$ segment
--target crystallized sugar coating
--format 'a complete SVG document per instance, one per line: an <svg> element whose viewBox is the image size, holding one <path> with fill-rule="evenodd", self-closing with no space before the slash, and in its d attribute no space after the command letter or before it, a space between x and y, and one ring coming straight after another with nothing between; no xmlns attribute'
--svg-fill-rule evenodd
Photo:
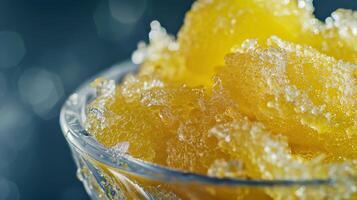
<svg viewBox="0 0 357 200"><path fill-rule="evenodd" d="M228 188L210 188L208 192L214 197L222 199L352 199L357 196L357 172L357 19L356 12L342 9L335 11L323 24L313 16L312 0L197 0L187 14L177 40L168 34L158 21L152 21L148 44L141 42L132 56L132 61L140 66L138 74L130 74L117 86L114 81L100 78L91 84L97 89L97 98L88 106L86 128L115 157L130 156L164 166L220 178L305 180L316 179L331 179L331 186L297 186L265 188L240 188L228 194L231 196L220 196L220 190L224 191ZM167 193L167 198L176 199L177 195L156 186L146 189L154 194Z"/></svg>
<svg viewBox="0 0 357 200"><path fill-rule="evenodd" d="M129 143L127 152L134 157L170 167L202 173L206 173L207 169L216 158L226 158L225 154L216 146L216 138L210 137L207 133L208 129L215 124L216 120L226 122L232 118L224 119L225 112L221 106L211 106L216 99L210 99L203 88L190 88L183 85L178 85L170 83L164 83L163 81L146 76L137 77L132 75L128 75L122 84L116 88L115 95L113 98L103 97L99 96L90 106L88 116L89 131L93 134L98 141L107 147L112 148L119 143ZM90 110L104 110L100 119L96 114Z"/></svg>
<svg viewBox="0 0 357 200"><path fill-rule="evenodd" d="M179 33L178 39L180 46L180 51L182 56L185 60L187 71L196 74L196 76L204 76L208 81L213 74L215 66L224 65L224 56L229 52L233 45L238 44L248 38L266 39L272 35L276 35L290 41L307 41L308 34L303 34L305 27L305 23L312 24L315 19L312 14L311 9L311 5L306 1L299 1L305 3L299 3L295 0L285 1L287 0L275 0L271 1L261 0L244 1L238 0L213 0L209 1L199 0L194 3L192 10L187 13L184 24Z"/></svg>
<svg viewBox="0 0 357 200"><path fill-rule="evenodd" d="M154 75L163 79L172 81L179 80L183 77L184 69L184 62L181 56L179 56L179 45L176 41L173 36L169 35L166 31L166 29L162 27L158 21L153 21L151 24L151 30L149 34L149 41L150 45L145 44L144 42L140 42L137 50L133 53L132 58L133 63L142 65L139 72L140 75Z"/></svg>
<svg viewBox="0 0 357 200"><path fill-rule="evenodd" d="M185 17L185 22L178 35L177 44L156 21L152 25L152 35L161 37L150 37L150 44L147 48L144 44L139 45L139 50L133 54L133 60L143 62L141 73L147 74L154 73L164 79L182 81L190 85L212 85L211 77L216 67L224 64L224 56L229 53L234 46L249 38L264 40L274 35L288 41L311 46L330 56L350 62L356 63L357 55L356 12L341 9L335 12L323 23L313 16L313 6L311 0L254 0L250 1L232 0L197 0Z"/></svg>
<svg viewBox="0 0 357 200"><path fill-rule="evenodd" d="M226 57L227 67L222 67L219 71L216 79L224 90L238 103L241 112L264 123L272 132L286 134L292 144L320 150L328 154L335 155L337 160L342 157L357 158L357 117L356 113L357 107L357 80L354 74L357 65L342 62L322 54L310 47L292 44L276 37L272 37L262 44L258 44L256 40L249 40L243 43L242 47Z"/></svg>
<svg viewBox="0 0 357 200"><path fill-rule="evenodd" d="M335 164L327 164L323 162L323 157L317 157L310 161L304 160L292 155L286 137L273 135L261 123L253 122L244 117L238 118L234 121L227 124L219 125L211 129L209 133L220 139L219 145L234 158L242 161L237 165L240 169L233 168L233 176L240 177L243 172L252 178L258 179L273 180L323 179L330 178L339 183L339 185L319 188L311 188L299 187L267 189L267 193L275 199L328 199L348 197L356 191L357 180L352 177L356 175L356 163L350 162ZM209 172L215 172L217 176L232 177L232 167L227 168L228 163L222 163L219 161L220 166L224 166L224 168L213 165ZM227 136L231 138L229 141L226 140Z"/></svg>
<svg viewBox="0 0 357 200"><path fill-rule="evenodd" d="M350 62L357 63L357 11L348 10L344 9L339 9L332 13L331 17L328 17L326 20L325 26L321 26L321 30L313 39L319 43L315 46L320 49L327 54Z"/></svg>

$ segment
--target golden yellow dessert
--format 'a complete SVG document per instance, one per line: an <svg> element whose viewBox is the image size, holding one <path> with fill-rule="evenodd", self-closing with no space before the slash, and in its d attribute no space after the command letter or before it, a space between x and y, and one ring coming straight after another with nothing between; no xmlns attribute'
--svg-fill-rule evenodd
<svg viewBox="0 0 357 200"><path fill-rule="evenodd" d="M299 44L309 45L327 55L353 63L357 63L357 56L356 21L357 15L355 11L340 9L334 12L324 23L315 18L313 14L314 9L312 3L306 0L252 0L248 1L234 0L197 0L185 17L185 22L178 35L177 44L180 48L171 48L174 46L168 37L164 42L162 37L154 37L161 35L154 31L151 38L157 42L152 42L148 48L150 53L142 66L141 71L150 74L154 72L171 81L179 80L192 85L212 84L211 78L216 67L224 64L224 57L233 49L240 46L245 39L256 39L264 41L274 35L282 39Z"/></svg>
<svg viewBox="0 0 357 200"><path fill-rule="evenodd" d="M104 146L111 148L124 142L129 142L128 153L133 157L172 168L219 177L266 180L298 180L335 178L340 185L333 189L316 188L299 190L277 188L263 191L258 198L287 199L323 199L336 197L351 198L356 194L357 154L357 13L349 10L338 10L323 23L314 18L312 2L300 0L253 0L249 1L235 0L198 0L188 13L177 40L167 34L158 22L153 22L149 45L141 44L139 50L133 54L133 61L141 65L138 75L126 75L122 83L116 86L110 80L98 79L92 85L97 88L98 96L89 106L87 127L90 133Z"/></svg>
<svg viewBox="0 0 357 200"><path fill-rule="evenodd" d="M291 146L296 146L310 151L320 151L334 159L343 159L348 158L357 159L357 109L357 89L357 80L354 75L357 66L327 56L307 46L296 45L283 41L275 36L260 44L255 40L248 40L244 42L242 47L235 52L226 56L226 67L222 67L218 72L217 77L222 85L222 89L239 105L239 110L248 117L264 123L272 132L287 135Z"/></svg>
<svg viewBox="0 0 357 200"><path fill-rule="evenodd" d="M228 157L217 146L217 139L208 134L209 129L215 124L216 117L224 112L222 106L211 106L215 100L210 100L210 96L202 87L192 88L178 84L165 83L157 79L145 76L141 77L136 77L132 75L128 75L121 85L117 87L112 97L103 99L99 97L92 106L90 132L95 134L96 139L107 147L111 147L121 142L129 141L130 145L129 150L130 154L138 158L155 163L180 169L184 169L202 173L206 173L209 166L216 158L224 158ZM105 119L104 123L97 119ZM104 113L98 117L98 112ZM106 106L101 108L101 104Z"/></svg>

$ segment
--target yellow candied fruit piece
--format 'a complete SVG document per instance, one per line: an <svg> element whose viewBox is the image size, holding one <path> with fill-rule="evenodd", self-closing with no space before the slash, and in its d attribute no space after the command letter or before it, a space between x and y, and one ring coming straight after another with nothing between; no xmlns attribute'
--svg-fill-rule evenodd
<svg viewBox="0 0 357 200"><path fill-rule="evenodd" d="M110 95L102 94L89 106L88 129L100 143L109 148L116 148L118 144L129 143L128 153L133 157L174 168L206 174L208 168L216 158L226 158L225 154L217 147L217 140L207 134L208 129L213 126L216 120L225 120L217 115L225 112L219 107L208 105L215 100L208 101L208 96L203 88L189 88L183 85L168 84L154 78L145 76L137 77L129 75L122 84L118 86ZM99 91L104 89L98 88Z"/></svg>
<svg viewBox="0 0 357 200"><path fill-rule="evenodd" d="M215 136L220 140L219 145L234 158L240 161L240 169L234 169L232 174L232 167L226 168L230 165L221 160L218 170L214 164L209 171L215 172L220 176L240 178L242 173L246 174L250 177L256 179L275 180L325 179L329 178L339 183L335 186L328 186L317 188L302 187L276 188L269 188L265 189L268 194L275 199L325 199L335 197L340 197L349 198L355 191L353 186L357 184L356 179L352 177L357 175L357 163L353 161L348 161L343 163L335 164L323 163L323 157L317 157L308 161L301 159L292 155L286 138L280 135L274 135L269 132L263 124L251 121L246 117L237 117L234 122L216 126L210 130L210 133Z"/></svg>
<svg viewBox="0 0 357 200"><path fill-rule="evenodd" d="M355 11L343 9L339 9L332 13L331 16L326 19L326 24L320 27L320 31L316 34L312 36L312 43L314 47L329 55L336 57L336 58L355 63L357 63L357 12Z"/></svg>
<svg viewBox="0 0 357 200"><path fill-rule="evenodd" d="M149 45L142 42L138 44L138 49L133 53L132 57L132 61L136 64L140 64L139 75L142 76L148 75L158 77L163 80L172 82L180 80L184 73L184 62L182 58L178 53L179 45L175 40L173 36L167 34L166 29L162 27L158 21L154 21L150 23L151 29L149 36Z"/></svg>
<svg viewBox="0 0 357 200"><path fill-rule="evenodd" d="M140 60L144 63L141 71L147 74L156 74L163 78L171 81L180 80L192 85L210 85L212 76L215 68L224 64L224 56L231 51L235 44L239 44L249 38L264 40L274 35L291 42L309 45L333 57L351 62L357 62L357 37L356 12L349 10L339 10L333 13L331 17L327 18L326 23L321 22L312 15L313 7L311 1L301 0L253 0L249 1L233 0L197 0L185 17L185 22L178 35L178 42L174 41L173 37L166 35L166 31L160 27L157 22L152 24L152 31L150 35L150 45L142 50L146 52L146 58Z"/></svg>
<svg viewBox="0 0 357 200"><path fill-rule="evenodd" d="M311 23L314 18L311 12L312 8L306 3L306 8L299 8L296 0L291 1L277 0L268 1L264 0L252 0L248 1L236 0L199 0L194 3L191 10L187 13L184 24L178 35L178 39L182 55L185 59L188 73L192 72L197 75L206 76L207 80L212 75L215 67L224 64L224 57L236 43L237 45L248 38L266 39L272 35L277 35L289 41L298 41L305 40L306 36L303 34L304 25Z"/></svg>
<svg viewBox="0 0 357 200"><path fill-rule="evenodd" d="M239 114L235 102L227 97L224 90L216 90L211 93L199 88L190 88L183 85L169 84L153 78L144 76L137 78L129 74L122 84L113 90L113 82L105 79L100 79L94 82L99 96L89 107L89 129L96 139L111 150L125 143L129 144L128 153L134 157L162 165L200 173L207 173L211 176L239 178L270 179L297 179L332 178L338 183L336 188L321 187L317 197L322 199L327 196L343 194L348 197L353 191L352 184L356 184L350 175L356 175L356 164L351 161L340 164L325 164L321 158L313 158L308 161L299 158L299 155L292 155L286 138L272 134L260 123L251 121ZM282 189L267 189L266 193L275 199L284 199L290 196L303 199L316 195L316 188L298 188L291 187ZM262 199L266 199L264 195L260 194Z"/></svg>
<svg viewBox="0 0 357 200"><path fill-rule="evenodd" d="M141 65L138 76L129 75L118 87L112 81L100 78L91 85L97 88L98 98L89 106L87 127L97 140L112 152L121 154L126 152L133 157L169 167L220 177L266 179L298 179L331 178L337 182L333 188L297 187L266 189L266 193L275 199L324 199L334 197L348 198L356 187L356 181L349 176L356 176L357 143L356 85L357 73L356 63L357 59L356 12L338 9L323 25L312 14L313 8L310 0L253 0L249 1L233 0L198 0L187 15L177 41L156 21L151 23L150 45L141 43L132 58L133 62ZM221 66L214 77L214 88L190 87L184 85L210 85L217 66ZM239 195L249 199L251 194L247 191ZM233 46L245 41L241 47ZM245 40L248 38L257 38L257 40ZM268 40L266 44L257 43ZM231 52L226 58L224 63L224 56Z"/></svg>
<svg viewBox="0 0 357 200"><path fill-rule="evenodd" d="M353 73L357 66L334 59L318 52L310 47L290 43L273 36L264 44L258 44L257 40L246 40L240 49L226 57L226 66L218 70L217 81L217 86L228 93L239 105L239 110L251 118L262 122L275 133L281 133L287 135L292 144L322 151L338 159L349 158L357 159L357 80Z"/></svg>

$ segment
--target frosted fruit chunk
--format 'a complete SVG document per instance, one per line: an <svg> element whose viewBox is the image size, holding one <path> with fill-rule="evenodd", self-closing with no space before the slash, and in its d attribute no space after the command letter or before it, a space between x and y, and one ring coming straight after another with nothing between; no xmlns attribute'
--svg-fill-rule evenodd
<svg viewBox="0 0 357 200"><path fill-rule="evenodd" d="M355 11L343 9L339 9L332 13L331 17L328 17L324 26L321 26L320 30L317 34L312 37L316 45L314 46L327 54L350 62L357 63L357 12Z"/></svg>
<svg viewBox="0 0 357 200"><path fill-rule="evenodd" d="M178 42L164 30L156 20L151 25L152 30L149 35L150 45L141 43L138 50L133 55L133 62L142 64L140 74L151 74L170 81L181 81L191 85L211 85L211 78L215 67L224 65L224 56L229 53L234 46L249 38L264 40L274 35L288 41L311 46L328 55L336 58L355 63L357 62L357 41L356 12L340 9L333 13L331 17L327 18L326 23L321 22L313 16L313 7L311 0L253 0L249 1L233 0L198 0L193 4L192 8L186 15L185 22L178 35Z"/></svg>
<svg viewBox="0 0 357 200"><path fill-rule="evenodd" d="M226 66L220 69L216 78L217 84L233 98L239 105L239 110L251 118L263 122L272 132L287 135L291 144L320 150L339 159L346 158L357 158L357 117L356 113L357 107L357 80L354 74L356 65L346 63L324 55L310 47L290 43L273 36L264 44L260 44L255 40L248 40L235 52L226 57Z"/></svg>
<svg viewBox="0 0 357 200"><path fill-rule="evenodd" d="M209 98L203 88L190 88L184 85L178 85L171 83L166 83L158 79L152 77L144 76L136 77L129 74L122 84L117 86L113 96L99 96L89 107L88 120L89 130L100 143L109 148L115 147L118 143L128 142L129 145L127 150L130 155L136 158L170 167L206 174L208 168L216 158L225 158L225 154L221 150L217 148L217 139L208 135L207 132L215 121L215 113L223 112L217 107L213 107L209 108ZM91 110L102 110L100 119L96 113Z"/></svg>
<svg viewBox="0 0 357 200"><path fill-rule="evenodd" d="M352 193L356 194L357 144L357 85L357 42L356 13L348 10L338 10L324 23L318 21L312 14L313 8L311 0L198 0L187 15L176 42L157 21L151 22L150 45L141 43L132 57L133 62L140 65L139 75L129 75L117 87L113 81L100 78L92 84L97 90L97 98L89 105L87 127L90 133L116 157L128 154L136 158L173 168L215 176L246 179L324 179L328 178L335 182L332 187L292 187L265 189L266 193L274 199L308 199L349 198ZM254 199L266 199L266 194L260 195L254 190L241 189L229 194L237 198ZM220 195L220 191L212 188L209 192L220 198L233 198ZM210 87L214 78L214 88ZM188 87L202 85L207 87Z"/></svg>
<svg viewBox="0 0 357 200"><path fill-rule="evenodd" d="M298 1L294 0L287 1L283 0L274 0L270 1L262 0L252 0L248 1L236 0L199 0L194 3L191 10L187 13L184 24L179 33L178 39L180 46L180 52L185 59L185 62L188 73L193 73L197 76L204 76L207 82L213 73L215 67L224 64L224 57L234 45L239 43L248 38L266 39L272 35L277 35L289 41L302 41L306 40L308 34L303 34L304 30L316 20L311 13L313 9L312 4L307 2L299 7Z"/></svg>
<svg viewBox="0 0 357 200"><path fill-rule="evenodd" d="M179 44L176 42L175 38L167 33L166 29L162 27L158 21L154 21L150 23L151 30L149 36L149 45L145 44L144 42L140 42L137 50L133 53L132 58L133 63L141 65L139 71L139 75L149 75L159 77L162 79L172 82L176 80L183 76L184 70L184 62L182 58L178 52L179 48Z"/></svg>
<svg viewBox="0 0 357 200"><path fill-rule="evenodd" d="M224 64L224 55L230 52L232 47L248 38L266 39L272 35L276 35L288 41L309 45L325 53L330 56L352 62L356 62L357 56L357 41L356 12L341 9L335 12L327 19L326 23L321 23L312 15L313 7L311 1L295 0L286 1L282 0L264 1L260 0L244 1L234 0L230 1L224 0L216 0L208 1L202 0L196 2L186 17L184 25L180 31L178 39L180 46L180 53L182 58L185 59L186 74L191 78L192 74L196 74L196 76L201 76L200 82L195 84L204 84L208 82L210 77L213 73L214 68Z"/></svg>
<svg viewBox="0 0 357 200"><path fill-rule="evenodd" d="M269 188L265 191L275 199L323 199L337 197L349 198L351 194L356 192L357 181L354 177L357 172L356 165L353 161L337 164L330 164L324 163L322 157L317 157L309 161L304 160L292 155L289 146L287 139L283 136L277 135L273 135L267 130L263 124L251 121L246 117L239 117L233 122L217 126L211 129L210 133L220 139L219 145L234 158L241 160L245 174L254 179L277 180L287 180L330 179L339 183L334 186L327 186L319 188L292 187L286 188ZM240 173L232 173L231 169L211 171L216 172L221 176L224 174L229 177L236 175L236 177L241 177ZM230 140L225 139L229 136Z"/></svg>

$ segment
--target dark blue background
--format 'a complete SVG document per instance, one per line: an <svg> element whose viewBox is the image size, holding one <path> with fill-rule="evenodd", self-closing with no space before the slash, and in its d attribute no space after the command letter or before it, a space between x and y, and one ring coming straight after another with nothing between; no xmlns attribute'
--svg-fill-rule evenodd
<svg viewBox="0 0 357 200"><path fill-rule="evenodd" d="M75 199L88 199L81 184L75 177L75 167L72 161L69 150L59 128L58 117L59 110L65 98L82 82L87 78L115 63L128 59L139 41L147 38L150 21L157 19L171 33L176 33L181 25L183 20L184 14L190 7L192 0L0 0L0 200L11 199L42 199L60 200ZM357 9L357 0L321 0L316 2L316 15L321 19L327 17L335 8L340 7Z"/></svg>

